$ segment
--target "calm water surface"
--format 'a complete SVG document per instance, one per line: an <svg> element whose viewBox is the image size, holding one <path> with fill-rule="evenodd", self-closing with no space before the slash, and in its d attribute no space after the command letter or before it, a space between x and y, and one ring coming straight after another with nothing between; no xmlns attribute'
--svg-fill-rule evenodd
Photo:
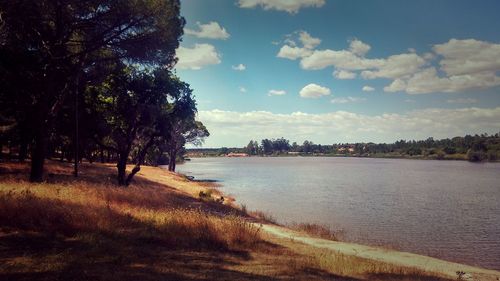
<svg viewBox="0 0 500 281"><path fill-rule="evenodd" d="M246 205L248 209L266 211L283 223L302 222L313 222L327 225L335 229L344 229L345 240L390 247L459 262L500 270L500 163L475 164L463 161L428 161L389 159L297 157L281 158L253 158L197 158L178 166L178 170L199 179L214 179L223 182L222 192L235 196L238 203Z"/></svg>

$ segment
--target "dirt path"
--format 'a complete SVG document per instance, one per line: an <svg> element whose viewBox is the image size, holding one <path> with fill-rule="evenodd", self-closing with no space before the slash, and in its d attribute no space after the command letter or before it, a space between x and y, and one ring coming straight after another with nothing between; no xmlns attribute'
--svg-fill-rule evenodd
<svg viewBox="0 0 500 281"><path fill-rule="evenodd" d="M401 266L411 267L430 272L435 272L443 274L453 278L457 278L456 271L462 271L473 277L468 280L479 280L483 281L500 280L500 272L446 261L430 257L409 253L362 245L351 243L339 242L317 238L313 238L301 233L282 227L264 224L262 227L265 231L278 237L291 239L311 246L334 251L346 255L355 256L368 259L375 260Z"/></svg>

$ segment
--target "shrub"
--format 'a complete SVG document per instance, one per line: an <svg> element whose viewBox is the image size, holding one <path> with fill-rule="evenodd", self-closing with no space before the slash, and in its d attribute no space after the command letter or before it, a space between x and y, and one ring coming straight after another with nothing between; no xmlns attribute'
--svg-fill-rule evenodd
<svg viewBox="0 0 500 281"><path fill-rule="evenodd" d="M485 152L481 150L477 151L470 149L469 149L467 153L467 157L468 161L473 162L480 162L486 159L486 154Z"/></svg>
<svg viewBox="0 0 500 281"><path fill-rule="evenodd" d="M317 224L311 223L298 223L300 224L295 224L291 225L291 228L300 231L307 233L313 236L317 236L318 237L335 241L339 241L336 233L331 229L325 226Z"/></svg>

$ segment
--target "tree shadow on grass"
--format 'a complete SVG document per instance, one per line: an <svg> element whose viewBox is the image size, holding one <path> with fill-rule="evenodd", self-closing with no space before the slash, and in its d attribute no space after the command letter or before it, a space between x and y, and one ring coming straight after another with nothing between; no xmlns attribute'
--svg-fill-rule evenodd
<svg viewBox="0 0 500 281"><path fill-rule="evenodd" d="M116 168L113 164L89 163L82 163L80 166L80 173L78 179L73 176L73 166L71 163L47 160L46 171L46 182L50 184L59 184L70 187L73 185L84 185L96 191L101 192L106 199L112 202L127 204L134 207L146 207L150 209L180 208L185 209L195 209L210 213L217 216L236 215L246 217L252 219L247 214L234 207L216 202L204 201L181 192L175 188L162 183L147 179L139 174L136 175L131 185L127 187L118 186L116 183ZM0 163L0 181L27 181L29 176L29 163Z"/></svg>
<svg viewBox="0 0 500 281"><path fill-rule="evenodd" d="M290 272L281 276L272 277L229 269L228 267L238 265L252 258L232 251L223 250L191 249L181 249L160 243L145 244L132 238L116 237L97 234L73 238L58 236L47 236L33 232L18 232L0 236L0 280L146 280L190 280L194 281L211 280L342 280L358 280L333 275L323 271L309 268L303 269L299 272Z"/></svg>
<svg viewBox="0 0 500 281"><path fill-rule="evenodd" d="M358 280L331 274L325 271L312 268L291 269L281 273L269 276L237 270L233 268L253 260L252 252L244 247L234 249L217 240L211 240L210 236L200 236L191 229L187 228L182 235L171 233L166 229L159 229L153 224L135 219L129 215L117 212L102 205L82 205L56 200L27 198L25 202L4 206L15 208L14 212L0 217L0 280L194 280ZM99 191L111 203L127 204L133 207L153 209L174 208L194 208L221 216L229 214L241 214L229 206L213 203L202 202L163 184L139 177L136 184L128 188L116 187L107 177L103 184L102 176L114 174L114 167L101 165L83 165L84 173L76 180L70 173L70 165L50 165L48 182L71 188L79 183L85 184L91 189ZM262 241L252 247L253 252L263 249L279 250L281 246ZM11 169L11 176L19 176ZM280 259L279 255L275 254L272 259ZM272 262L265 265L274 266Z"/></svg>

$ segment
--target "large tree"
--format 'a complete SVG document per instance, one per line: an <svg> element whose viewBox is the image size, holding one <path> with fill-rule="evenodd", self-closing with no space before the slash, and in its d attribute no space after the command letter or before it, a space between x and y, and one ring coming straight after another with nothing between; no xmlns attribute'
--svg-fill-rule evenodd
<svg viewBox="0 0 500 281"><path fill-rule="evenodd" d="M32 162L30 180L35 181L43 181L43 167L50 133L54 127L54 121L63 105L72 94L77 95L82 84L86 85L92 82L81 78L89 76L85 73L119 59L122 63L161 66L168 69L175 64L175 50L178 46L185 20L179 15L180 5L178 0L33 0L0 0L0 73L9 79L0 79L1 109L0 115L5 119L14 118L20 122L27 122L30 142L32 143ZM10 105L6 110L5 104Z"/></svg>
<svg viewBox="0 0 500 281"><path fill-rule="evenodd" d="M170 73L164 69L158 69L153 72L143 71L128 67L116 69L114 74L101 84L97 86L89 88L86 94L87 109L93 116L97 117L95 127L94 139L101 147L115 152L118 156L117 166L118 170L118 184L127 186L140 168L150 147L154 145L159 137L167 134L169 128L164 124L168 124L169 110L168 98L173 98L170 83ZM126 166L132 152L135 152L135 167L130 175L126 176Z"/></svg>
<svg viewBox="0 0 500 281"><path fill-rule="evenodd" d="M163 144L166 148L169 156L169 162L168 167L169 171L175 171L177 158L180 151L184 148L186 144L201 145L205 138L209 136L209 133L205 126L199 121L194 120L197 112L196 105L191 89L188 84L183 82L178 79L172 79L172 87L173 99L169 116L169 125L170 129L163 139Z"/></svg>

